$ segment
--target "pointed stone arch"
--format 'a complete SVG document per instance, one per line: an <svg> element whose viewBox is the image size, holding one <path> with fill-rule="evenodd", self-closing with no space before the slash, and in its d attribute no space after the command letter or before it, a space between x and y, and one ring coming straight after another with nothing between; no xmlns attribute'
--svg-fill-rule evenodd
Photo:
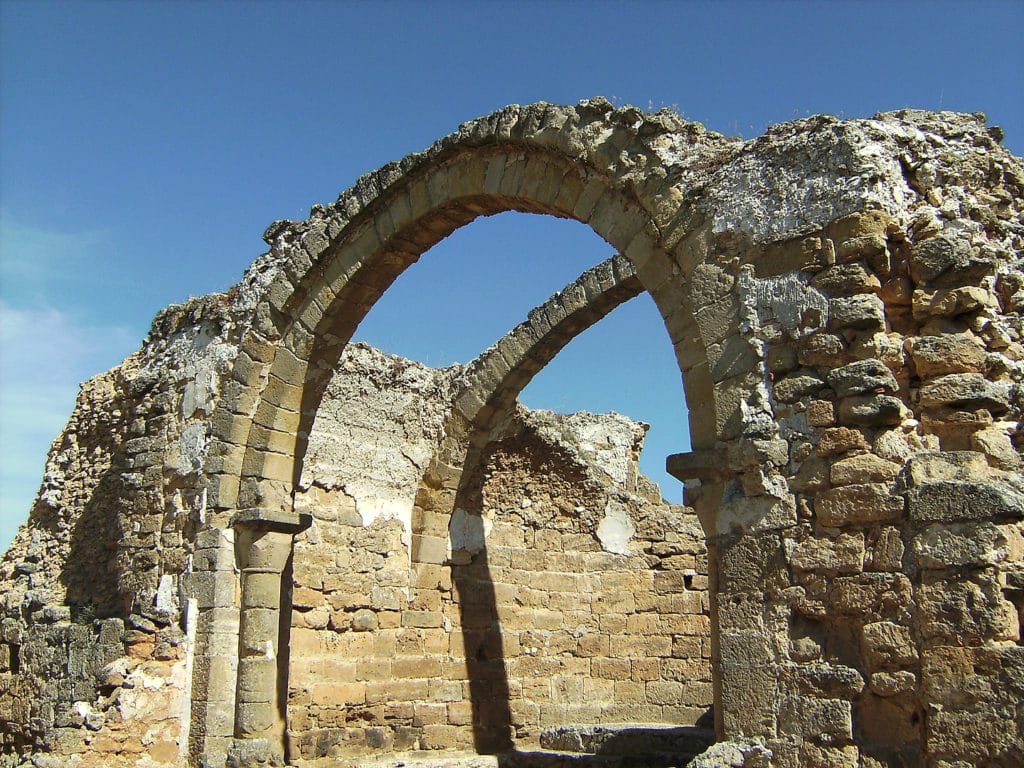
<svg viewBox="0 0 1024 768"><path fill-rule="evenodd" d="M696 180L734 151L737 143L666 113L648 115L634 108L616 109L602 99L567 107L543 104L510 107L465 125L427 150L365 176L331 206L315 206L305 222L275 222L263 236L272 247L260 266L267 277L212 422L207 491L210 532L237 529L237 540L272 550L307 523L292 511L293 493L300 480L307 437L332 371L360 321L399 274L442 238L479 217L514 210L570 218L586 224L621 253L613 267L623 279L619 288L579 307L594 322L627 292L648 291L662 316L688 389L693 445L711 447L720 436L736 436L746 397L754 393L757 377L734 377L725 354L713 355L727 364L712 366L708 353L738 328L739 305L728 291L709 291L706 279L694 291L688 276L700 269L708 251L708 234L701 215L686 204ZM271 573L265 569L242 573L241 606L218 613L213 599L197 637L197 655L220 667L225 685L215 685L209 668L199 667L193 685L192 754L224 754L234 735L236 748L264 749L257 742L280 739L279 696L266 692L269 667L261 655L277 641L269 616L252 618L275 598L269 594L250 607L246 602ZM223 594L237 589L233 557L210 558L210 591ZM537 371L525 360L512 383ZM727 397L717 397L715 381L726 382ZM235 712L232 724L222 718L226 708ZM553 356L561 345L540 346ZM567 342L566 328L551 336ZM279 571L287 562L275 554Z"/></svg>

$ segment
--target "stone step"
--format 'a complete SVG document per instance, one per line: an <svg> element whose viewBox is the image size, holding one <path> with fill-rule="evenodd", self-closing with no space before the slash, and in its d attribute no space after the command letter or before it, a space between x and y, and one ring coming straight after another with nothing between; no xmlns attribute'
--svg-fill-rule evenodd
<svg viewBox="0 0 1024 768"><path fill-rule="evenodd" d="M501 756L500 764L501 768L685 768L698 753L677 752L667 753L652 752L613 754L601 754L539 749L512 753Z"/></svg>
<svg viewBox="0 0 1024 768"><path fill-rule="evenodd" d="M441 752L425 755L421 753L394 755L384 758L342 758L331 764L335 768L684 768L696 755L687 753L628 755L603 755L588 753L559 751L540 748L523 750L488 756Z"/></svg>
<svg viewBox="0 0 1024 768"><path fill-rule="evenodd" d="M544 729L540 735L540 744L544 749L604 756L687 755L691 757L704 751L714 742L714 731L705 728L654 723L628 723L624 724L597 724L560 726Z"/></svg>

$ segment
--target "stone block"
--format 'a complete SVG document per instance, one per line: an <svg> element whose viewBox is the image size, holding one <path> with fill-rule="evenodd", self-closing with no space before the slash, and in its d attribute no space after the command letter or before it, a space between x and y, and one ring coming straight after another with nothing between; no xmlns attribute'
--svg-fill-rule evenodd
<svg viewBox="0 0 1024 768"><path fill-rule="evenodd" d="M902 467L901 465L881 458L873 454L866 453L839 460L831 466L830 478L833 485L843 485L884 482L894 480Z"/></svg>
<svg viewBox="0 0 1024 768"><path fill-rule="evenodd" d="M953 286L975 283L995 270L995 263L992 258L975 252L968 240L954 235L940 235L922 240L913 245L910 255L910 276L918 284L926 283L938 286Z"/></svg>
<svg viewBox="0 0 1024 768"><path fill-rule="evenodd" d="M236 712L236 720L235 727L237 733L245 737L257 737L263 734L274 725L274 713L273 706L269 702L243 703L238 704Z"/></svg>
<svg viewBox="0 0 1024 768"><path fill-rule="evenodd" d="M824 537L809 538L799 543L790 555L790 564L795 571L812 571L835 574L840 573L858 573L862 571L865 550L863 533L848 534L844 533L833 539Z"/></svg>
<svg viewBox="0 0 1024 768"><path fill-rule="evenodd" d="M859 430L846 427L835 427L824 430L816 447L816 453L823 458L855 450L866 450L868 445L864 436Z"/></svg>
<svg viewBox="0 0 1024 768"><path fill-rule="evenodd" d="M951 333L933 336L922 336L914 339L910 349L911 356L918 374L922 379L956 373L983 372L985 368L986 350L980 341L970 333L955 334Z"/></svg>
<svg viewBox="0 0 1024 768"><path fill-rule="evenodd" d="M861 633L861 649L870 669L884 669L915 664L919 656L910 631L907 627L888 621L865 624Z"/></svg>
<svg viewBox="0 0 1024 768"><path fill-rule="evenodd" d="M975 451L945 451L918 454L910 458L907 464L907 479L910 486L918 486L945 480L975 480L990 474L987 460L983 454Z"/></svg>
<svg viewBox="0 0 1024 768"><path fill-rule="evenodd" d="M995 640L1017 640L1020 635L1019 615L1013 605L1004 598L995 569L975 571L969 578L926 578L924 583L917 589L915 599L918 610L918 632L928 645L973 645Z"/></svg>
<svg viewBox="0 0 1024 768"><path fill-rule="evenodd" d="M832 426L835 422L835 407L833 402L826 400L816 400L808 403L805 411L808 425L814 427L825 427Z"/></svg>
<svg viewBox="0 0 1024 768"><path fill-rule="evenodd" d="M978 482L951 480L944 480L920 485L907 493L907 507L911 519L922 522L952 522L1008 519L1012 520L1024 518L1024 491L1011 483L998 481Z"/></svg>
<svg viewBox="0 0 1024 768"><path fill-rule="evenodd" d="M828 586L827 600L829 609L841 616L854 616L884 618L897 615L911 603L913 592L909 579L904 574L874 573L865 573L857 576L841 576L834 579Z"/></svg>
<svg viewBox="0 0 1024 768"><path fill-rule="evenodd" d="M813 396L825 388L825 382L812 371L805 369L796 371L777 380L773 386L773 395L778 402L789 404L794 403L804 397Z"/></svg>
<svg viewBox="0 0 1024 768"><path fill-rule="evenodd" d="M852 704L848 701L837 699L823 699L807 696L788 696L783 699L779 714L781 732L810 739L819 739L825 741L852 739Z"/></svg>
<svg viewBox="0 0 1024 768"><path fill-rule="evenodd" d="M721 668L721 684L723 708L722 721L727 733L758 738L771 738L775 737L778 707L776 690L777 684L774 673L768 663L753 667L723 664Z"/></svg>
<svg viewBox="0 0 1024 768"><path fill-rule="evenodd" d="M829 301L829 317L828 326L830 330L850 329L855 330L871 330L885 328L885 313L884 306L880 298L873 294L859 294L854 296L834 298Z"/></svg>
<svg viewBox="0 0 1024 768"><path fill-rule="evenodd" d="M855 669L844 665L820 663L811 663L784 667L784 676L792 681L801 693L822 698L835 698L854 699L864 689L864 677Z"/></svg>
<svg viewBox="0 0 1024 768"><path fill-rule="evenodd" d="M896 397L877 394L846 397L839 402L837 418L841 424L869 427L875 427L897 425L903 421L905 409L901 400Z"/></svg>
<svg viewBox="0 0 1024 768"><path fill-rule="evenodd" d="M916 688L917 679L912 671L903 670L894 672L872 672L869 682L869 686L872 692L881 697L890 697L912 692Z"/></svg>
<svg viewBox="0 0 1024 768"><path fill-rule="evenodd" d="M941 709L929 715L925 737L926 741L925 747L930 753L943 755L953 758L964 758L972 765L999 764L994 761L1007 757L1012 758L1019 745L1019 734L1014 719L1007 717L993 717L991 712L984 709L955 709L947 710Z"/></svg>
<svg viewBox="0 0 1024 768"><path fill-rule="evenodd" d="M957 568L967 566L995 565L1007 556L1006 540L998 527L990 523L974 524L930 525L914 538L913 549L919 566L926 569Z"/></svg>
<svg viewBox="0 0 1024 768"><path fill-rule="evenodd" d="M888 484L865 483L848 485L832 489L820 494L815 501L815 512L818 523L827 527L839 527L851 525L862 525L899 519L904 513L905 501L902 495L894 494Z"/></svg>
<svg viewBox="0 0 1024 768"><path fill-rule="evenodd" d="M836 393L839 398L871 392L895 392L899 389L896 380L891 371L880 359L865 359L831 370L826 377L829 385Z"/></svg>
<svg viewBox="0 0 1024 768"><path fill-rule="evenodd" d="M820 746L810 742L805 742L800 745L799 752L799 765L815 766L817 768L867 768L868 764L860 761L858 748L853 745L847 745L840 747Z"/></svg>
<svg viewBox="0 0 1024 768"><path fill-rule="evenodd" d="M1009 407L1009 383L988 381L981 373L955 373L941 376L930 380L921 385L919 392L919 402L923 408L950 407L966 410L986 409L995 414L1005 413Z"/></svg>

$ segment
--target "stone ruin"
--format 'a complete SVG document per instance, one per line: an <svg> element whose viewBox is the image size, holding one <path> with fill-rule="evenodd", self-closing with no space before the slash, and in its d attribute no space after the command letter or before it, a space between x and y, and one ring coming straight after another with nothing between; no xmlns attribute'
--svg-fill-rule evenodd
<svg viewBox="0 0 1024 768"><path fill-rule="evenodd" d="M1024 398L1024 166L981 115L901 111L853 121L820 116L776 126L751 142L720 136L665 110L654 115L594 98L574 106L515 105L464 125L429 148L371 174L303 222L277 221L264 234L269 247L232 290L161 311L140 351L84 385L68 425L52 446L39 496L0 568L0 766L496 765L501 766L825 766L832 768L1019 766L1024 749L1024 480L1021 463ZM585 221L618 252L557 293L472 363L438 371L349 342L357 325L398 274L442 238L478 217L512 209ZM527 411L516 395L570 339L643 290L655 299L676 354L689 408L693 451L668 457L668 469L684 483L686 507L670 505L636 467L645 428L621 417Z"/></svg>

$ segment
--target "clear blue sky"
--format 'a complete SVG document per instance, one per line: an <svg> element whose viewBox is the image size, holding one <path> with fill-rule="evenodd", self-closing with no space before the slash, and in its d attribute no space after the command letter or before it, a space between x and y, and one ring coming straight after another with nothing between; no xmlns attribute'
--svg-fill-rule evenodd
<svg viewBox="0 0 1024 768"><path fill-rule="evenodd" d="M569 103L595 95L655 109L668 105L720 132L753 138L769 124L823 111L853 118L900 107L984 111L1007 131L1006 144L1019 154L1024 146L1024 5L1020 2L696 3L468 2L448 3L0 2L0 546L4 548L27 513L41 476L45 452L70 412L78 382L113 365L138 346L156 309L229 286L264 248L260 234L274 218L305 218L312 202L332 200L362 173L428 145L463 121L510 103L542 100ZM527 310L612 250L581 224L507 213L466 227L423 257L374 310L357 337L435 365L471 358L521 319ZM670 499L679 499L679 486L659 472L666 454L688 447L679 381L667 338L649 299L640 296L572 344L526 391L527 404L562 409L616 410L653 423L645 464Z"/></svg>

